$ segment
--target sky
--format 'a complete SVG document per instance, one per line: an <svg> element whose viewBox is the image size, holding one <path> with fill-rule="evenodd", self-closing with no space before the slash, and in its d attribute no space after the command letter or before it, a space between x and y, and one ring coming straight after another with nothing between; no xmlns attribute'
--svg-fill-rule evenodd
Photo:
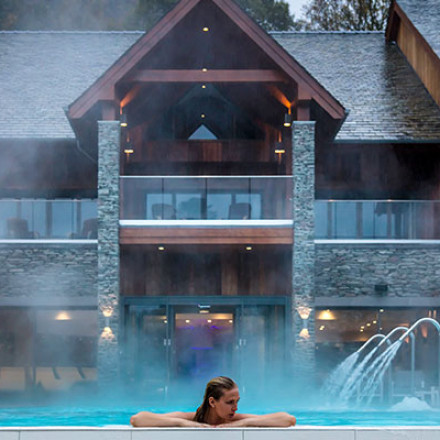
<svg viewBox="0 0 440 440"><path fill-rule="evenodd" d="M289 4L290 8L290 13L295 15L295 18L301 18L302 16L302 12L301 10L303 5L309 2L309 0L284 0Z"/></svg>

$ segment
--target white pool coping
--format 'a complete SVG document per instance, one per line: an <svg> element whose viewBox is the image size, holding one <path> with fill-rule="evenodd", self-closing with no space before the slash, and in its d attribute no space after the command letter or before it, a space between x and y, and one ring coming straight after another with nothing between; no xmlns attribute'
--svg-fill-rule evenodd
<svg viewBox="0 0 440 440"><path fill-rule="evenodd" d="M0 428L0 440L207 440L263 440L377 440L440 440L440 425L438 426L401 426L368 427L338 426L334 427L318 426L300 426L292 428L154 428L106 427L101 428L93 427L6 427Z"/></svg>

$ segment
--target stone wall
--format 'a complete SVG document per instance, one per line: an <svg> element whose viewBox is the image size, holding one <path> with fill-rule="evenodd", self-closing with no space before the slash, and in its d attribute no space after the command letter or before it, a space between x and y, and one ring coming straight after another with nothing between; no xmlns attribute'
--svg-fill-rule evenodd
<svg viewBox="0 0 440 440"><path fill-rule="evenodd" d="M97 248L96 244L5 244L0 246L0 298L21 297L40 299L44 297L97 297Z"/></svg>
<svg viewBox="0 0 440 440"><path fill-rule="evenodd" d="M120 288L119 225L119 189L120 167L120 121L98 121L98 147L99 151L98 170L98 307L99 311L98 316L99 333L98 350L98 378L102 390L108 389L111 384L119 377L120 358L119 345L120 325L119 302Z"/></svg>
<svg viewBox="0 0 440 440"><path fill-rule="evenodd" d="M412 296L435 297L440 297L440 245L404 244L385 244L316 244L316 296L340 296L354 297L359 296L385 295L389 297L408 297ZM386 292L375 292L375 285L385 285L389 286Z"/></svg>
<svg viewBox="0 0 440 440"><path fill-rule="evenodd" d="M293 363L295 367L295 377L298 385L312 383L315 371L315 356L314 313L313 308L314 302L315 284L315 245L314 241L315 229L315 212L314 208L315 194L315 122L295 122L293 126L292 135L293 167L292 171L293 179L293 272L292 287L293 295L292 306L293 330L294 344ZM304 321L299 317L298 306L310 311L310 316Z"/></svg>

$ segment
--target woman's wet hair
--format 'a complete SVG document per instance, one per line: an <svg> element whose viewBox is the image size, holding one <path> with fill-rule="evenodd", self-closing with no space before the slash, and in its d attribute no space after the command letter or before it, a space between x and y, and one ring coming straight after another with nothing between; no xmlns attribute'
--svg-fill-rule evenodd
<svg viewBox="0 0 440 440"><path fill-rule="evenodd" d="M228 391L238 387L232 379L224 376L220 376L214 378L209 381L206 387L204 397L202 403L197 410L194 419L195 421L201 423L206 423L206 421L210 407L209 402L209 398L212 397L217 401L224 393L224 391Z"/></svg>

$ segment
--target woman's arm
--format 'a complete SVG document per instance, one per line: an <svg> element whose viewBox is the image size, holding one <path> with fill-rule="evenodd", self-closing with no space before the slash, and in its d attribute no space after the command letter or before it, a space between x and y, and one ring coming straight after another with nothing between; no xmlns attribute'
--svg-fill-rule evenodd
<svg viewBox="0 0 440 440"><path fill-rule="evenodd" d="M231 422L219 425L219 427L286 427L295 426L296 422L296 418L293 416L285 412L279 412L275 413L263 415L241 414L236 414L236 419Z"/></svg>
<svg viewBox="0 0 440 440"><path fill-rule="evenodd" d="M158 414L146 411L142 411L132 416L129 423L134 427L207 427L208 425L203 424L193 421L194 413L175 412L163 414Z"/></svg>

